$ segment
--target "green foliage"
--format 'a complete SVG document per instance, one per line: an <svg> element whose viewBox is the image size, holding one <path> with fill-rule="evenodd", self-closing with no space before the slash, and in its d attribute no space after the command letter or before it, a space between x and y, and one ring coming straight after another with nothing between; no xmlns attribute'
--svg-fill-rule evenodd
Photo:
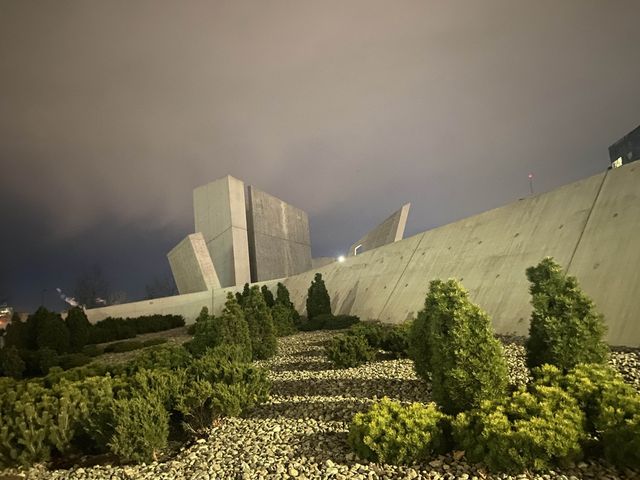
<svg viewBox="0 0 640 480"><path fill-rule="evenodd" d="M439 411L437 406L433 403L426 405L415 403L408 405L403 405L399 402L393 401L385 397L379 402L374 404L368 412L355 414L350 426L348 439L350 444L359 456L367 460L395 464L412 464L427 460L439 453L443 453L447 445L447 437L446 432L448 428L449 417Z"/></svg>
<svg viewBox="0 0 640 480"><path fill-rule="evenodd" d="M529 391L522 387L507 398L491 401L484 401L480 407L457 415L453 423L453 433L457 448L464 451L469 460L486 464L493 471L520 472L526 469L545 471L555 465L563 465L581 458L582 453L581 444L587 438L584 428L585 416L574 399L559 387L536 385Z"/></svg>
<svg viewBox="0 0 640 480"><path fill-rule="evenodd" d="M276 336L280 337L290 335L297 331L294 318L293 311L283 303L276 303L271 310Z"/></svg>
<svg viewBox="0 0 640 480"><path fill-rule="evenodd" d="M89 339L89 343L103 343L132 338L139 334L143 334L157 332L184 326L185 322L183 317L179 315L161 315L157 314L125 319L119 318L109 317L96 323L90 330Z"/></svg>
<svg viewBox="0 0 640 480"><path fill-rule="evenodd" d="M52 367L60 365L58 357L56 351L50 348L45 347L45 348L38 350L38 361L40 372L44 375L46 375Z"/></svg>
<svg viewBox="0 0 640 480"><path fill-rule="evenodd" d="M233 294L228 293L224 309L220 317L216 317L208 315L204 308L197 321L193 340L189 343L187 347L192 354L196 356L200 356L208 350L224 344L237 345L249 352L251 351L251 342L249 334L249 328L243 311Z"/></svg>
<svg viewBox="0 0 640 480"><path fill-rule="evenodd" d="M70 348L70 336L69 331L65 323L60 316L61 315L51 312L47 312L47 314L42 316L39 320L37 325L36 338L38 349L50 348L54 350L59 354L68 352Z"/></svg>
<svg viewBox="0 0 640 480"><path fill-rule="evenodd" d="M244 304L243 308L249 331L253 358L254 360L271 358L277 352L277 341L271 313L266 304L263 296L257 286L253 286L250 290L248 298L244 298Z"/></svg>
<svg viewBox="0 0 640 480"><path fill-rule="evenodd" d="M104 352L104 348L94 344L88 344L90 345L85 345L80 352L90 357L96 357L103 354Z"/></svg>
<svg viewBox="0 0 640 480"><path fill-rule="evenodd" d="M275 301L274 296L270 289L265 285L261 286L261 291L263 295L267 307L271 308L275 305Z"/></svg>
<svg viewBox="0 0 640 480"><path fill-rule="evenodd" d="M431 381L431 354L432 350L430 346L431 332L431 324L433 320L433 316L428 312L426 302L425 303L425 308L419 312L417 317L410 328L408 336L408 349L409 357L414 361L414 368L417 375L427 381Z"/></svg>
<svg viewBox="0 0 640 480"><path fill-rule="evenodd" d="M431 355L429 361L432 372L432 390L433 398L445 412L454 414L479 405L484 400L493 400L504 395L508 381L506 364L501 344L493 335L490 321L486 313L469 301L466 290L455 280L444 282L435 279L430 285L430 290L425 300L426 323L429 327L427 341Z"/></svg>
<svg viewBox="0 0 640 480"><path fill-rule="evenodd" d="M139 349L143 347L143 343L138 340L132 340L126 341L117 342L106 345L103 349L104 353L118 353L127 352Z"/></svg>
<svg viewBox="0 0 640 480"><path fill-rule="evenodd" d="M91 362L91 357L81 353L72 353L58 356L56 360L56 364L60 366L63 370L67 370L83 366Z"/></svg>
<svg viewBox="0 0 640 480"><path fill-rule="evenodd" d="M26 322L21 321L21 320L17 313L14 313L11 321L5 329L4 342L5 349L7 347L15 346L18 350L27 349L29 345L29 328Z"/></svg>
<svg viewBox="0 0 640 480"><path fill-rule="evenodd" d="M157 459L157 455L167 444L169 429L169 414L160 401L153 396L147 397L136 396L132 398L116 400L113 404L114 433L109 442L109 447L111 451L125 461L140 462L147 462Z"/></svg>
<svg viewBox="0 0 640 480"><path fill-rule="evenodd" d="M320 273L316 273L314 278L308 290L308 294L306 302L307 314L309 320L313 320L316 316L324 314L328 315L332 315L329 295L324 282Z"/></svg>
<svg viewBox="0 0 640 480"><path fill-rule="evenodd" d="M12 346L6 347L0 350L0 372L2 375L18 379L22 378L26 368L26 365L15 345Z"/></svg>
<svg viewBox="0 0 640 480"><path fill-rule="evenodd" d="M277 285L276 296L276 305L282 305L286 307L290 310L292 319L295 326L299 326L300 322L300 316L296 309L294 305L291 301L289 292L286 286L279 281Z"/></svg>
<svg viewBox="0 0 640 480"><path fill-rule="evenodd" d="M408 357L408 350L409 334L411 327L411 322L406 322L399 325L393 325L383 324L379 322L364 322L357 323L351 327L347 333L351 334L364 336L371 347L377 350L383 350L394 355L397 358Z"/></svg>
<svg viewBox="0 0 640 480"><path fill-rule="evenodd" d="M70 352L80 352L83 347L89 342L89 338L91 326L83 309L79 307L74 307L69 310L65 319L65 322L70 335Z"/></svg>
<svg viewBox="0 0 640 480"><path fill-rule="evenodd" d="M142 344L142 348L145 348L164 344L168 342L168 339L165 337L157 337L155 338L151 338L143 341Z"/></svg>
<svg viewBox="0 0 640 480"><path fill-rule="evenodd" d="M330 361L336 366L340 368L347 368L356 367L372 360L375 356L375 351L371 347L364 336L358 335L349 335L345 334L334 337L325 347L326 354Z"/></svg>
<svg viewBox="0 0 640 480"><path fill-rule="evenodd" d="M236 348L235 353L225 345L209 351L202 357L193 361L185 371L186 378L185 387L177 401L176 409L183 415L185 428L189 431L198 432L211 426L212 422L217 418L224 415L239 415L244 409L249 408L267 399L270 386L265 371L250 364L238 362L234 356L242 354L243 350Z"/></svg>
<svg viewBox="0 0 640 480"><path fill-rule="evenodd" d="M603 339L606 329L602 315L597 313L593 303L581 290L575 277L565 275L560 266L551 258L547 257L536 266L527 269L527 277L531 283L530 290L533 308L528 338L526 342L527 362L530 368L546 364L555 365L566 372L579 363L606 363L608 355L608 347Z"/></svg>
<svg viewBox="0 0 640 480"><path fill-rule="evenodd" d="M126 369L129 374L142 369L164 368L173 370L186 367L191 361L191 356L187 350L182 345L168 344L143 350L132 360L128 363Z"/></svg>
<svg viewBox="0 0 640 480"><path fill-rule="evenodd" d="M311 318L309 318L302 322L299 328L303 331L330 330L335 330L344 329L356 324L360 321L358 316L344 315L321 314Z"/></svg>
<svg viewBox="0 0 640 480"><path fill-rule="evenodd" d="M556 366L546 365L534 370L535 385L559 386L576 399L581 409L586 415L586 428L590 436L589 441L585 442L585 448L599 454L603 454L608 461L619 467L640 468L640 396L633 387L625 383L622 377L609 366L598 364L579 364L565 375Z"/></svg>

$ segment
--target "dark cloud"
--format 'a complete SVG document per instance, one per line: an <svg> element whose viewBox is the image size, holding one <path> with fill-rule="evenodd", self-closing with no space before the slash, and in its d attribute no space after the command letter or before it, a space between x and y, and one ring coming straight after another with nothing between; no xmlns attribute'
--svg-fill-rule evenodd
<svg viewBox="0 0 640 480"><path fill-rule="evenodd" d="M0 241L2 275L16 304L30 308L39 302L41 288L71 287L81 268L99 262L117 288L128 290L132 298L143 294L145 281L167 272L166 251L192 228L191 189L229 172L310 212L314 255L335 255L407 200L413 203L407 230L412 234L513 200L528 193L527 172L536 172L535 188L541 192L605 169L608 145L640 123L637 1L434 2L416 1L327 1L323 2L189 1L29 2L10 0L0 2L0 210L3 232Z"/></svg>

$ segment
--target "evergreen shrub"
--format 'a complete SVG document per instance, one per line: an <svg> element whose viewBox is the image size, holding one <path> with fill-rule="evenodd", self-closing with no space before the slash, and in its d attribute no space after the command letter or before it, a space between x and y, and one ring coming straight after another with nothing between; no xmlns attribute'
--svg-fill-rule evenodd
<svg viewBox="0 0 640 480"><path fill-rule="evenodd" d="M319 315L331 315L331 311L330 298L323 279L321 273L316 273L314 278L308 290L307 300L306 301L307 315L310 321Z"/></svg>
<svg viewBox="0 0 640 480"><path fill-rule="evenodd" d="M208 350L223 345L237 345L251 353L251 341L249 335L249 328L243 311L233 294L228 292L224 310L218 318L208 314L208 310L204 307L195 325L194 337L187 345L188 350L195 356L201 356Z"/></svg>
<svg viewBox="0 0 640 480"><path fill-rule="evenodd" d="M160 401L153 396L147 397L136 396L132 398L116 400L113 404L114 433L109 442L109 449L124 461L135 462L147 462L156 460L159 452L166 447L169 433L169 414Z"/></svg>
<svg viewBox="0 0 640 480"><path fill-rule="evenodd" d="M413 361L416 375L427 381L431 381L431 374L432 370L431 365L431 324L434 317L428 313L425 300L425 308L418 313L417 317L413 322L409 328L408 337L408 355Z"/></svg>
<svg viewBox="0 0 640 480"><path fill-rule="evenodd" d="M143 341L142 344L142 348L144 348L165 344L168 342L168 339L164 337L157 337L155 338L151 338Z"/></svg>
<svg viewBox="0 0 640 480"><path fill-rule="evenodd" d="M15 345L0 349L0 373L5 376L17 379L22 378L26 368L26 365L20 354L20 352Z"/></svg>
<svg viewBox="0 0 640 480"><path fill-rule="evenodd" d="M280 337L290 335L296 332L297 330L295 323L294 316L290 308L285 305L277 302L271 310L276 336Z"/></svg>
<svg viewBox="0 0 640 480"><path fill-rule="evenodd" d="M69 332L70 338L70 352L80 352L82 349L89 341L91 325L83 309L79 307L74 307L69 310L65 319L65 323Z"/></svg>
<svg viewBox="0 0 640 480"><path fill-rule="evenodd" d="M547 364L555 365L565 372L580 363L606 363L608 356L608 347L604 341L606 329L602 315L597 313L593 303L581 290L575 277L565 275L560 266L552 258L546 257L537 266L528 268L526 274L531 283L530 290L533 308L528 338L526 344L528 366L532 368Z"/></svg>
<svg viewBox="0 0 640 480"><path fill-rule="evenodd" d="M132 340L126 341L117 342L106 345L103 349L104 353L120 353L127 352L139 349L143 347L143 342L136 340Z"/></svg>
<svg viewBox="0 0 640 480"><path fill-rule="evenodd" d="M369 344L364 336L356 335L348 335L346 334L337 336L331 339L325 347L325 351L328 358L334 365L340 368L347 368L356 367L374 359L376 352Z"/></svg>
<svg viewBox="0 0 640 480"><path fill-rule="evenodd" d="M263 295L266 304L268 308L270 308L274 307L275 303L275 299L273 294L269 288L265 285L261 286L261 291Z"/></svg>
<svg viewBox="0 0 640 480"><path fill-rule="evenodd" d="M243 309L248 327L251 344L252 355L254 360L265 359L269 358L276 354L277 348L277 341L271 313L266 304L262 294L257 286L254 286L250 289L248 297L244 299Z"/></svg>
<svg viewBox="0 0 640 480"><path fill-rule="evenodd" d="M535 385L528 391L523 387L513 393L510 397L492 401L483 401L480 407L458 414L453 423L453 434L457 449L464 451L467 458L473 462L483 463L494 471L518 473L527 470L544 471L556 465L562 466L581 459L582 453L582 444L587 437L584 427L585 417L576 400L559 387Z"/></svg>
<svg viewBox="0 0 640 480"><path fill-rule="evenodd" d="M300 325L300 316L290 298L290 294L286 286L280 282L278 282L276 292L276 300L275 298L276 305L282 305L289 309L291 313L291 317L296 328Z"/></svg>
<svg viewBox="0 0 640 480"><path fill-rule="evenodd" d="M484 400L491 400L502 397L505 393L508 379L506 363L500 342L494 337L489 318L480 308L469 301L466 290L455 280L443 281L435 280L430 283L430 289L425 302L425 310L429 327L429 344L433 399L446 413L453 414L467 410L478 405Z"/></svg>
<svg viewBox="0 0 640 480"><path fill-rule="evenodd" d="M209 427L215 419L225 415L238 415L244 410L264 401L268 398L270 385L265 371L250 364L233 361L235 355L242 355L245 351L236 346L234 355L233 349L223 346L206 352L204 356L193 361L185 371L185 386L178 398L176 408L183 416L185 428L189 431L198 432Z"/></svg>
<svg viewBox="0 0 640 480"><path fill-rule="evenodd" d="M579 364L565 375L555 366L547 365L534 369L535 385L558 386L575 398L586 417L586 428L590 438L584 444L585 450L597 455L603 455L611 463L619 467L640 468L640 394L623 380L620 374L607 365L597 364Z"/></svg>
<svg viewBox="0 0 640 480"><path fill-rule="evenodd" d="M416 403L405 405L385 397L373 405L366 413L359 413L354 416L349 429L348 442L361 458L372 461L395 464L412 464L425 461L446 450L450 418L439 411L434 402L427 405Z"/></svg>

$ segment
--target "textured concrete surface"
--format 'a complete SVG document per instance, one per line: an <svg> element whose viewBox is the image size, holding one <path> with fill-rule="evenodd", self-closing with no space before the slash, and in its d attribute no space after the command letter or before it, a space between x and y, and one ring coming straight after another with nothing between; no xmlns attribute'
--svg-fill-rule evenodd
<svg viewBox="0 0 640 480"><path fill-rule="evenodd" d="M577 277L584 290L594 301L598 309L605 314L609 329L609 338L614 339L621 344L640 344L640 162L635 162L608 172L589 218L581 239L569 266L569 273Z"/></svg>
<svg viewBox="0 0 640 480"><path fill-rule="evenodd" d="M317 258L312 258L312 262L311 268L313 269L317 269L329 264L337 261L337 258L333 257L315 257Z"/></svg>
<svg viewBox="0 0 640 480"><path fill-rule="evenodd" d="M280 199L258 189L253 186L249 186L247 200L247 215L251 277L254 282L290 276L309 270L312 266L311 259L311 249L308 217L306 212L291 205Z"/></svg>
<svg viewBox="0 0 640 480"><path fill-rule="evenodd" d="M379 225L375 228L363 236L350 247L348 252L348 256L358 255L370 250L401 240L403 237L407 219L410 207L410 203L408 203L392 214Z"/></svg>
<svg viewBox="0 0 640 480"><path fill-rule="evenodd" d="M491 315L497 333L527 334L531 309L525 270L547 256L552 256L578 279L585 292L593 298L599 311L604 314L608 329L607 341L615 345L640 346L640 250L637 246L640 233L640 164L632 164L570 184L550 192L526 198L496 209L471 217L347 258L345 262L335 262L282 280L290 290L291 298L299 311L303 312L308 288L316 271L322 273L331 298L334 313L351 313L366 319L376 319L396 323L413 317L422 308L429 282L437 278L458 278L470 292L470 297ZM134 315L127 310L149 313L161 308L183 310L185 315L200 310L193 307L195 296L180 296L157 300L165 302L140 308L142 302L87 311L91 321L110 315ZM215 289L210 294L210 304L214 312L222 308L227 289ZM277 280L263 282L273 289Z"/></svg>
<svg viewBox="0 0 640 480"><path fill-rule="evenodd" d="M244 182L231 176L226 176L194 190L194 207L195 231L203 234L214 266L222 286L244 285L250 278L247 227L245 205Z"/></svg>
<svg viewBox="0 0 640 480"><path fill-rule="evenodd" d="M201 233L195 233L188 236L169 252L167 256L179 293L182 294L192 293L221 287L220 283L209 253L204 237Z"/></svg>

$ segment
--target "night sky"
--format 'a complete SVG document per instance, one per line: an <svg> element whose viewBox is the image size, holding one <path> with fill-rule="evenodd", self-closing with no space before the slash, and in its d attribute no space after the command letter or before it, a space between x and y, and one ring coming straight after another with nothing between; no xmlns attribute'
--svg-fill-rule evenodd
<svg viewBox="0 0 640 480"><path fill-rule="evenodd" d="M53 292L57 286L70 293L81 271L99 264L113 289L125 291L130 301L143 297L146 283L170 274L165 253L193 229L192 188L229 173L302 209L309 213L314 256L335 256L408 200L412 203L406 236L511 202L529 194L528 172L535 172L535 191L546 191L607 169L607 146L640 124L640 1L590 0L534 1L207 1L44 1L0 0L0 295L20 310L31 310L40 303L43 289L48 308L64 308Z"/></svg>

